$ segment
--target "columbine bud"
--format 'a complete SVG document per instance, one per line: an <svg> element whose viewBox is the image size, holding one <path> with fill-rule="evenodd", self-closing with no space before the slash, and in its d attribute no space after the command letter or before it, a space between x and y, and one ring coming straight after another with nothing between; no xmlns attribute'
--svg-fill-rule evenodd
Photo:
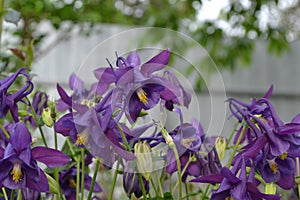
<svg viewBox="0 0 300 200"><path fill-rule="evenodd" d="M138 172L142 174L145 179L149 181L151 176L152 166L152 156L151 152L152 152L151 148L148 143L147 144L145 140L144 142L139 142L135 144L134 149L134 153L136 157Z"/></svg>
<svg viewBox="0 0 300 200"><path fill-rule="evenodd" d="M276 184L275 184L271 182L272 183L267 183L265 186L265 193L268 194L276 194Z"/></svg>
<svg viewBox="0 0 300 200"><path fill-rule="evenodd" d="M227 143L225 138L221 137L217 137L215 145L215 147L217 151L219 158L220 161L224 159L225 156Z"/></svg>
<svg viewBox="0 0 300 200"><path fill-rule="evenodd" d="M139 182L138 175L137 173L128 172L124 172L123 177L123 187L124 189L127 194L127 196L131 198L131 196L134 192L134 195L138 198L140 198L142 195L142 190L141 186ZM143 177L142 178L143 182L147 195L149 192L149 181L148 181Z"/></svg>
<svg viewBox="0 0 300 200"><path fill-rule="evenodd" d="M42 119L45 124L49 127L52 127L54 123L51 115L51 110L47 107L48 108L44 108L42 112Z"/></svg>

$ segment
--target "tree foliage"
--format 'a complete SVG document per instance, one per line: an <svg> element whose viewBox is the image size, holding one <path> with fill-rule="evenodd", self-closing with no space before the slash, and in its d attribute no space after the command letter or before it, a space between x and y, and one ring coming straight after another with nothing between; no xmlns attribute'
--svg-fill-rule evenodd
<svg viewBox="0 0 300 200"><path fill-rule="evenodd" d="M252 53L255 48L256 40L264 40L268 45L269 52L279 55L284 51L289 49L289 42L298 39L300 27L297 16L299 15L300 3L298 0L287 1L269 0L258 0L254 1L240 0L230 0L227 5L222 9L218 18L211 20L201 20L198 16L205 9L204 5L210 2L209 0L170 0L166 1L156 0L117 0L113 1L103 0L12 0L6 2L5 7L17 11L21 14L21 20L18 24L17 29L13 29L13 35L17 38L18 44L14 44L14 48L21 49L25 54L34 40L35 57L39 56L40 46L48 33L41 33L37 31L39 24L46 20L50 22L55 29L69 31L76 25L81 27L81 33L89 34L95 25L103 23L129 25L130 26L142 26L163 27L185 32L201 44L207 50L209 54L219 67L226 68L233 70L238 66L249 65L252 59ZM11 59L11 55L4 55L3 60L8 62L2 64L2 70L10 68L8 64ZM70 26L68 27L63 26L64 22L69 22Z"/></svg>

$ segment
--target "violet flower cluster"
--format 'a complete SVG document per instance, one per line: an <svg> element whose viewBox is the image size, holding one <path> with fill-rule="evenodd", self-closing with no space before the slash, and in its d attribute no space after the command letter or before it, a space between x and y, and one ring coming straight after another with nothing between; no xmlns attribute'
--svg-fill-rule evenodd
<svg viewBox="0 0 300 200"><path fill-rule="evenodd" d="M278 116L270 99L273 89L273 85L263 98L254 99L249 103L233 98L227 99L232 118L237 120L236 128L228 139L221 137L206 135L203 127L197 120L185 121L182 107L188 108L191 101L191 96L171 70L165 70L170 60L170 50L166 49L143 63L136 51L130 52L127 57L117 56L114 66L108 60L108 67L94 69L95 82L88 87L78 76L72 74L69 79L69 93L58 83L56 87L60 98L54 101L44 92L35 90L28 69L22 68L0 81L0 118L1 122L0 137L0 199L44 199L51 198L72 200L87 199L114 199L126 196L130 199L187 199L191 198L220 200L269 199L281 199L280 190L291 190L300 186L299 176L300 136L300 113L289 123L284 123ZM160 119L151 119L149 112L153 109L178 116L179 122L173 129L164 126ZM118 197L115 191L117 179L123 182L124 196ZM48 148L49 130L53 131L54 148ZM109 184L100 181L109 174L113 174ZM24 80L16 91L17 80ZM58 146L58 138L63 141L63 146ZM41 135L36 138L32 136L36 131ZM231 152L224 157L226 152Z"/></svg>

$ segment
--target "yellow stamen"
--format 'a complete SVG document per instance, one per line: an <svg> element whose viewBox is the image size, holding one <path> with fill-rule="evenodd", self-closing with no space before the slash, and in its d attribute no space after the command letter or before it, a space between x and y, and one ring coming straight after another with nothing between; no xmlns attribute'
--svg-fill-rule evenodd
<svg viewBox="0 0 300 200"><path fill-rule="evenodd" d="M234 200L234 199L231 195L230 197L226 197L226 199L224 200Z"/></svg>
<svg viewBox="0 0 300 200"><path fill-rule="evenodd" d="M21 169L21 165L20 163L16 163L15 165L14 163L14 166L10 174L12 175L12 178L15 183L18 183L22 178L23 177Z"/></svg>
<svg viewBox="0 0 300 200"><path fill-rule="evenodd" d="M269 164L270 168L273 173L273 174L277 173L278 169L278 166L275 161L271 161Z"/></svg>
<svg viewBox="0 0 300 200"><path fill-rule="evenodd" d="M74 179L72 178L70 178L69 181L69 187L74 188L76 187L76 183Z"/></svg>
<svg viewBox="0 0 300 200"><path fill-rule="evenodd" d="M83 145L88 141L89 135L88 129L85 129L85 130L78 134L77 135L76 143L74 144L79 145Z"/></svg>
<svg viewBox="0 0 300 200"><path fill-rule="evenodd" d="M284 153L279 156L278 156L281 160L285 160L288 154L289 153L285 152Z"/></svg>
<svg viewBox="0 0 300 200"><path fill-rule="evenodd" d="M143 104L147 104L148 102L148 100L146 92L141 88L140 87L137 91L137 94L140 100Z"/></svg>

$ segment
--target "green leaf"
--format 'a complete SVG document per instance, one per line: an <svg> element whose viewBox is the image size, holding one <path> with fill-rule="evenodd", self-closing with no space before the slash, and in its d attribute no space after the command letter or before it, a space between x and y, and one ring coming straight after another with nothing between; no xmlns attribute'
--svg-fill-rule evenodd
<svg viewBox="0 0 300 200"><path fill-rule="evenodd" d="M4 18L6 22L12 23L16 25L17 27L17 23L20 21L21 17L21 14L17 11L10 8L9 8L6 13L6 14Z"/></svg>

